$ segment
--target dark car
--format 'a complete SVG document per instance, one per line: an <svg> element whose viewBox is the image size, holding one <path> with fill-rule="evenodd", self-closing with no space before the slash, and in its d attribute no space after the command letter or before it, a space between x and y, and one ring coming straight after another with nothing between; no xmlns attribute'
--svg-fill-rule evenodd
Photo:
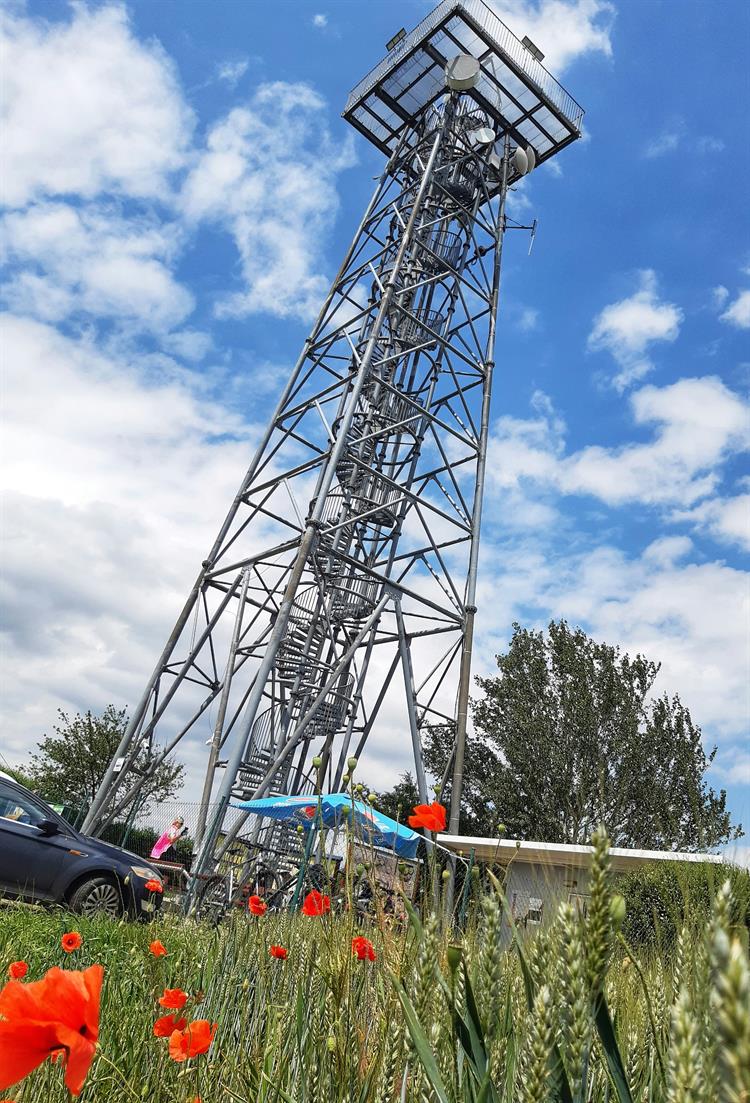
<svg viewBox="0 0 750 1103"><path fill-rule="evenodd" d="M161 893L146 888L146 883L153 880L161 883L161 876L140 858L123 849L82 834L77 831L40 798L21 785L0 778L0 897L11 897L27 901L62 905L85 915L104 913L114 917L150 918L161 905Z"/></svg>

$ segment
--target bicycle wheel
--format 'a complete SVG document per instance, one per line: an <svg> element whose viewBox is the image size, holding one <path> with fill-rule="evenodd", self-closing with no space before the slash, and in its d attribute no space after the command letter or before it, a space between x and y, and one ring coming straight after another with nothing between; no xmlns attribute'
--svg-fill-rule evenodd
<svg viewBox="0 0 750 1103"><path fill-rule="evenodd" d="M222 877L215 877L207 881L199 893L196 908L197 918L217 925L225 915L229 906L229 892L227 880Z"/></svg>

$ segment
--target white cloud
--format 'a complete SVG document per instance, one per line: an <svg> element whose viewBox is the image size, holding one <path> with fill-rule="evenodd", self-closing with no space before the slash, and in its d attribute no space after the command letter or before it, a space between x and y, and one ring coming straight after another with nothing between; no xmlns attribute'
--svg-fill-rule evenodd
<svg viewBox="0 0 750 1103"><path fill-rule="evenodd" d="M125 8L110 5L93 10L75 4L69 22L48 23L0 12L0 30L5 73L3 84L3 190L5 203L18 207L39 196L74 193L90 198L107 189L135 196L160 196L169 190L169 174L183 165L192 129L192 116L184 104L172 62L156 43L142 44L132 36Z"/></svg>
<svg viewBox="0 0 750 1103"><path fill-rule="evenodd" d="M675 151L679 146L681 136L679 132L673 131L666 131L655 138L648 142L644 150L644 157L651 159L662 156L667 153Z"/></svg>
<svg viewBox="0 0 750 1103"><path fill-rule="evenodd" d="M566 455L564 442L565 426L545 396L534 395L533 405L537 416L529 419L502 417L497 420L490 439L490 484L503 490L518 488L528 481L555 493L590 495L613 507L637 502L653 506L691 506L717 489L724 460L748 447L748 405L714 376L698 379L683 379L661 388L646 386L631 395L630 404L635 425L655 428L650 441L611 447L591 445ZM718 536L727 535L726 528L717 527L711 530Z"/></svg>
<svg viewBox="0 0 750 1103"><path fill-rule="evenodd" d="M1 474L4 493L3 603L5 607L4 738L6 753L19 752L52 721L56 707L100 708L111 700L120 705L133 704L193 580L197 565L212 541L249 461L255 429L212 397L203 378L138 357L116 359L102 354L91 341L66 339L53 328L29 320L6 316L4 327L5 368Z"/></svg>
<svg viewBox="0 0 750 1103"><path fill-rule="evenodd" d="M678 692L710 743L716 738L744 738L748 713L747 665L750 660L750 641L745 627L749 616L747 574L720 562L698 563L686 561L691 543L683 538L659 541L634 556L605 543L579 551L573 542L561 542L558 530L544 538L533 536L485 544L479 598L477 657L491 670L491 656L506 644L504 639L492 636L497 627L518 620L525 625L543 627L550 618L564 617L581 626L596 639L619 645L630 654L640 652L663 665L654 691Z"/></svg>
<svg viewBox="0 0 750 1103"><path fill-rule="evenodd" d="M539 317L539 311L534 308L524 308L521 313L518 323L519 328L524 332L529 332L537 328Z"/></svg>
<svg viewBox="0 0 750 1103"><path fill-rule="evenodd" d="M188 220L215 220L232 233L239 252L246 289L226 297L219 305L221 315L241 316L258 311L310 321L315 314L330 280L319 268L324 231L330 227L339 203L335 185L338 173L353 163L352 144L335 145L325 122L325 102L309 85L276 83L261 85L247 107L235 109L208 134L207 147L186 180L181 204Z"/></svg>
<svg viewBox="0 0 750 1103"><path fill-rule="evenodd" d="M702 155L707 155L713 153L723 152L726 148L726 144L723 139L713 136L708 135L698 137L695 141L695 146L696 152Z"/></svg>
<svg viewBox="0 0 750 1103"><path fill-rule="evenodd" d="M738 293L737 297L730 305L720 316L720 320L725 322L737 328L746 329L750 328L750 290L743 290Z"/></svg>
<svg viewBox="0 0 750 1103"><path fill-rule="evenodd" d="M11 212L4 217L1 228L6 257L19 266L5 286L5 298L14 310L50 320L60 320L77 312L135 320L147 329L160 330L177 326L193 310L193 295L174 280L170 268L178 246L179 234L175 227L152 218L124 217L118 210L100 205L78 208L57 201L33 205L22 212Z"/></svg>
<svg viewBox="0 0 750 1103"><path fill-rule="evenodd" d="M729 297L729 291L724 285L718 285L711 290L713 307L717 310L721 310Z"/></svg>
<svg viewBox="0 0 750 1103"><path fill-rule="evenodd" d="M606 306L596 318L588 340L589 349L596 351L607 350L620 367L612 381L615 388L621 391L651 371L654 365L647 355L648 346L655 342L672 342L677 338L684 315L679 306L658 299L656 273L649 269L639 272L639 289L631 296Z"/></svg>
<svg viewBox="0 0 750 1103"><path fill-rule="evenodd" d="M677 522L686 521L706 531L720 541L738 546L750 551L750 494L746 493L726 498L713 498L701 503L688 511L676 511L670 519Z"/></svg>
<svg viewBox="0 0 750 1103"><path fill-rule="evenodd" d="M242 59L234 62L226 61L218 65L216 73L218 79L223 82L234 88L245 74L249 67L249 59Z"/></svg>
<svg viewBox="0 0 750 1103"><path fill-rule="evenodd" d="M611 33L615 12L614 5L603 0L515 0L491 0L490 5L518 38L528 36L545 55L544 64L553 74L559 76L576 58L591 53L600 53L607 57L612 55Z"/></svg>
<svg viewBox="0 0 750 1103"><path fill-rule="evenodd" d="M325 28L328 24L328 18L326 14L322 13L319 13L314 15L312 19L312 23L315 28L321 29Z"/></svg>

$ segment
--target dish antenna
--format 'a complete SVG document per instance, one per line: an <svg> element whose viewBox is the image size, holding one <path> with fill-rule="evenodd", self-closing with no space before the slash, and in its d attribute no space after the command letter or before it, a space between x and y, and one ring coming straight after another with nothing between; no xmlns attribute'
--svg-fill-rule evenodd
<svg viewBox="0 0 750 1103"><path fill-rule="evenodd" d="M452 91L465 91L475 87L478 83L480 72L480 65L477 59L468 54L459 54L446 64L445 75L446 83Z"/></svg>

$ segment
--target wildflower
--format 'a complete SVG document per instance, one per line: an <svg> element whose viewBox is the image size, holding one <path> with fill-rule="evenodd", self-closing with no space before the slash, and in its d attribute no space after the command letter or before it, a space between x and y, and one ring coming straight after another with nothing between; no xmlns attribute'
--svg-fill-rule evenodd
<svg viewBox="0 0 750 1103"><path fill-rule="evenodd" d="M352 947L353 953L355 953L359 960L366 960L374 961L376 957L373 945L368 939L362 936L359 936L352 939Z"/></svg>
<svg viewBox="0 0 750 1103"><path fill-rule="evenodd" d="M151 879L145 882L145 889L150 892L159 894L163 893L163 887L160 881L155 879Z"/></svg>
<svg viewBox="0 0 750 1103"><path fill-rule="evenodd" d="M0 1091L18 1082L54 1054L61 1054L65 1069L65 1085L74 1096L80 1093L95 1053L98 1036L100 995L104 970L101 965L94 965L83 971L65 971L56 967L51 968L42 980L25 984L17 980L10 980L0 992Z"/></svg>
<svg viewBox="0 0 750 1103"><path fill-rule="evenodd" d="M170 1057L178 1063L208 1051L218 1027L217 1023L212 1024L207 1020L198 1020L190 1023L186 1030L175 1030L170 1037L169 1048Z"/></svg>
<svg viewBox="0 0 750 1103"><path fill-rule="evenodd" d="M159 1037L170 1037L174 1031L182 1031L187 1025L187 1019L183 1017L178 1019L173 1015L166 1015L156 1020L154 1024L153 1031L154 1036Z"/></svg>
<svg viewBox="0 0 750 1103"><path fill-rule="evenodd" d="M267 904L257 895L251 895L248 900L248 910L254 915L259 916L263 916L267 909Z"/></svg>
<svg viewBox="0 0 750 1103"><path fill-rule="evenodd" d="M277 945L271 945L269 949L269 953L274 958L282 960L287 960L288 952L283 946Z"/></svg>
<svg viewBox="0 0 750 1103"><path fill-rule="evenodd" d="M167 1009L180 1010L184 1007L187 1001L188 997L187 993L178 988L172 989L165 988L163 995L158 1000L159 1004Z"/></svg>
<svg viewBox="0 0 750 1103"><path fill-rule="evenodd" d="M8 969L8 974L10 978L20 980L28 973L28 964L24 961L17 961L12 963L11 963Z"/></svg>
<svg viewBox="0 0 750 1103"><path fill-rule="evenodd" d="M312 890L305 898L302 908L302 914L311 917L318 917L322 916L330 911L330 897L327 895L322 895L318 890Z"/></svg>
<svg viewBox="0 0 750 1103"><path fill-rule="evenodd" d="M440 832L445 831L446 821L446 808L435 800L430 804L415 805L412 815L408 819L408 824L413 828L424 828L429 831Z"/></svg>
<svg viewBox="0 0 750 1103"><path fill-rule="evenodd" d="M153 956L158 957L167 956L167 952L166 948L160 940L155 940L150 943L149 950Z"/></svg>
<svg viewBox="0 0 750 1103"><path fill-rule="evenodd" d="M73 931L63 935L61 939L61 945L63 950L68 953L72 952L80 948L82 941L81 935L77 932Z"/></svg>

